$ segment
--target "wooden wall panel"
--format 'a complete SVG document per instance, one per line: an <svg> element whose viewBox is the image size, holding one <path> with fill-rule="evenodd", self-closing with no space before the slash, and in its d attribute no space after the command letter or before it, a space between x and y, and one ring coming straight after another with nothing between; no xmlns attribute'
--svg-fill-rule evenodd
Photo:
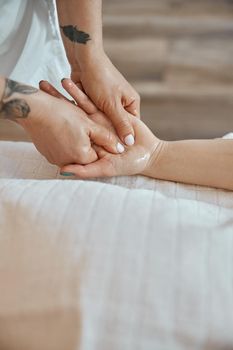
<svg viewBox="0 0 233 350"><path fill-rule="evenodd" d="M233 1L221 0L125 0L104 0L104 20L105 48L115 64L131 83L135 86L142 96L142 117L158 136L166 139L214 137L222 136L226 132L233 130Z"/></svg>

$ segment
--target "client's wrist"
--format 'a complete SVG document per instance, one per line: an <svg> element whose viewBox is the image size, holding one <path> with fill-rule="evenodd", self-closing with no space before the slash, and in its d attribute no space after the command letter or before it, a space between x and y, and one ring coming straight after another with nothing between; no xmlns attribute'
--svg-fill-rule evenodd
<svg viewBox="0 0 233 350"><path fill-rule="evenodd" d="M155 178L159 178L159 164L162 157L163 159L165 152L166 154L166 149L168 146L168 141L158 140L158 138L151 150L149 160L148 160L146 168L144 170L141 175L142 175Z"/></svg>

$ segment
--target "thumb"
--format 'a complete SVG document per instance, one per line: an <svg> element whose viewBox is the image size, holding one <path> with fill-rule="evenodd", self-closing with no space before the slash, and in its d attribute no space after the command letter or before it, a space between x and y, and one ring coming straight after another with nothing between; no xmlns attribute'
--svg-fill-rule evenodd
<svg viewBox="0 0 233 350"><path fill-rule="evenodd" d="M103 127L103 126L93 122L91 122L90 134L90 138L92 142L98 146L102 146L105 150L111 153L116 154L123 153L125 150L124 146L120 143L117 136L111 131L107 128Z"/></svg>
<svg viewBox="0 0 233 350"><path fill-rule="evenodd" d="M115 109L108 112L108 114L106 110L106 114L108 115L112 122L116 130L118 135L123 142L128 146L132 146L135 142L134 137L134 130L132 125L131 122L132 115L131 115L126 111L121 102L122 101L119 101Z"/></svg>

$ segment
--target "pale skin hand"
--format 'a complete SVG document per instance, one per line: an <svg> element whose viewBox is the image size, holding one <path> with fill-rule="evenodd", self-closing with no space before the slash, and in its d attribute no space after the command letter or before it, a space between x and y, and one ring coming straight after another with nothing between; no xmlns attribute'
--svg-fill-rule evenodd
<svg viewBox="0 0 233 350"><path fill-rule="evenodd" d="M98 160L84 167L80 164L70 165L61 169L61 173L70 173L82 178L90 178L100 176L108 176L127 175L142 174L147 168L154 157L155 153L158 154L164 143L157 138L156 138L146 125L138 118L131 117L131 122L134 128L136 136L134 147L127 147L124 153L112 157L112 155L101 147L95 145L94 147L98 155ZM90 119L114 132L114 128L109 120L92 102L70 79L65 79L63 82L63 86L66 90L74 99L78 103L79 107L83 109ZM52 85L45 81L40 84L40 88L61 99L65 98Z"/></svg>
<svg viewBox="0 0 233 350"><path fill-rule="evenodd" d="M136 139L135 146L127 148L123 154L119 155L113 155L108 153L99 147L95 147L99 158L96 162L84 166L73 164L63 167L60 171L72 173L78 177L87 179L93 177L140 174L158 179L219 188L233 190L233 140L213 139L215 140L189 140L170 142L165 142L160 140L154 136L144 123L136 118L132 118L132 122L136 133ZM112 130L112 126L108 119L100 112L97 109L85 94L80 90L69 80L64 80L63 86L77 102L82 109L85 110L89 117ZM58 98L63 98L61 94ZM52 93L56 94L56 90Z"/></svg>
<svg viewBox="0 0 233 350"><path fill-rule="evenodd" d="M62 36L68 59L71 66L71 78L80 88L84 90L97 107L111 120L122 142L128 145L133 145L134 141L135 131L132 124L132 115L140 117L140 97L135 90L126 80L114 66L105 53L103 48L102 29L102 0L71 0L67 1L63 0L57 0L57 7ZM85 34L80 34L81 30Z"/></svg>
<svg viewBox="0 0 233 350"><path fill-rule="evenodd" d="M72 163L86 164L99 159L95 150L92 146L92 143L97 144L114 153L119 153L119 140L116 135L109 130L89 119L84 111L70 103L66 101L60 100L32 87L12 81L8 79L0 78L0 118L8 119L16 122L23 126L31 138L39 152L43 154L50 163L61 166ZM123 146L120 151L124 151Z"/></svg>
<svg viewBox="0 0 233 350"><path fill-rule="evenodd" d="M127 175L132 175L143 174L149 167L156 153L158 155L162 148L163 142L156 138L143 122L140 120L132 117L132 124L134 127L136 138L134 147L127 147L126 151L120 155L115 155L113 156L102 148L97 146L95 148L99 159L95 162L84 166L76 164L63 167L60 172L69 172L80 178L87 179L97 177L107 177ZM103 115L97 113L93 118L98 122L111 128L113 127L109 125L109 120Z"/></svg>

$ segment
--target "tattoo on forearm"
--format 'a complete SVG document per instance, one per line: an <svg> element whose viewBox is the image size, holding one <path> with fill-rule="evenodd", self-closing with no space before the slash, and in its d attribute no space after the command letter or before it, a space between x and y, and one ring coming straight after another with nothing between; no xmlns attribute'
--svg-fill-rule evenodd
<svg viewBox="0 0 233 350"><path fill-rule="evenodd" d="M79 30L77 27L78 26L69 25L65 25L67 26L60 26L61 30L62 28L63 33L70 41L75 43L86 44L91 38L89 34Z"/></svg>
<svg viewBox="0 0 233 350"><path fill-rule="evenodd" d="M14 93L19 93L27 95L32 94L38 91L39 90L35 88L27 85L21 84L15 81L8 79L6 79L6 83L5 87L4 96L3 98L8 98Z"/></svg>
<svg viewBox="0 0 233 350"><path fill-rule="evenodd" d="M13 120L19 118L26 118L28 115L30 111L30 108L26 101L21 99L13 99L8 102L4 103L0 111L0 118L5 119L11 119Z"/></svg>
<svg viewBox="0 0 233 350"><path fill-rule="evenodd" d="M0 119L11 119L13 120L19 118L27 118L30 112L30 108L28 104L25 100L20 98L14 99L9 100L9 99L14 93L18 93L26 95L32 94L37 92L39 90L35 88L27 85L21 84L12 80L6 78L5 83L5 89L2 98L0 102Z"/></svg>

